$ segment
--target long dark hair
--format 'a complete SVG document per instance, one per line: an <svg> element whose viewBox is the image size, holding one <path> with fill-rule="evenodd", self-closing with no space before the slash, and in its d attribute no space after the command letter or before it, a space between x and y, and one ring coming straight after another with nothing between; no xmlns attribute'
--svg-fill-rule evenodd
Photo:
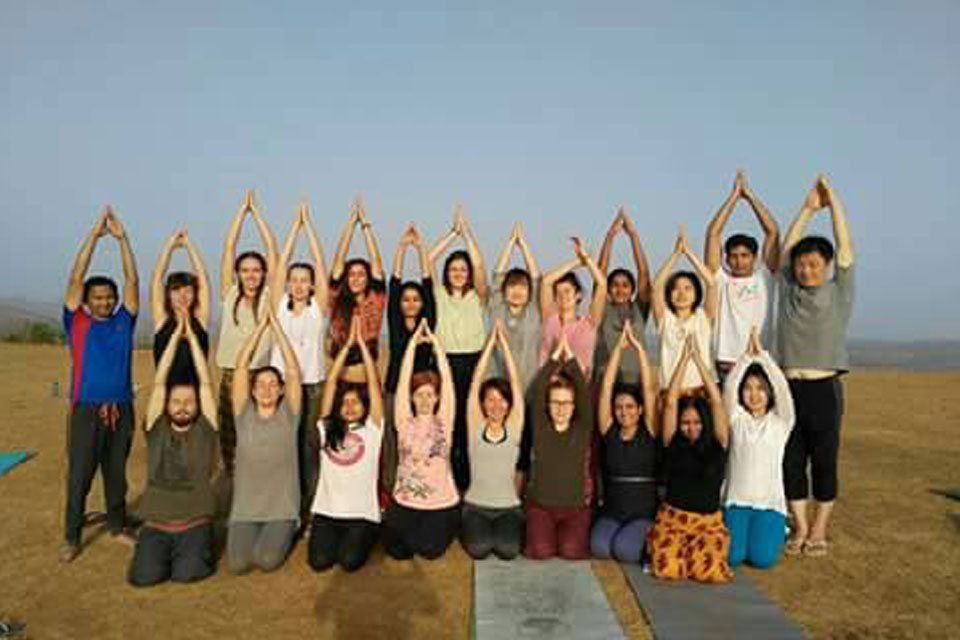
<svg viewBox="0 0 960 640"><path fill-rule="evenodd" d="M341 412L344 398L349 393L355 393L364 407L364 413L359 422L365 422L368 416L370 408L370 401L368 391L364 385L342 383L337 386L334 397L332 412L324 419L325 439L324 447L332 451L338 451L342 445L348 429L348 423L344 420Z"/></svg>
<svg viewBox="0 0 960 640"><path fill-rule="evenodd" d="M194 297L189 310L191 316L194 315L199 301L198 296L198 277L192 273L179 271L169 273L164 284L164 309L168 317L174 317L174 312L170 300L170 294L174 291L186 287L192 287L194 291Z"/></svg>
<svg viewBox="0 0 960 640"><path fill-rule="evenodd" d="M246 251L237 256L234 263L234 273L239 278L240 267L243 261L247 259L254 259L259 263L263 272L263 276L261 282L254 295L252 310L255 321L259 321L258 312L260 302L267 280L268 268L266 259L263 255L256 251ZM234 303L232 313L233 320L235 324L239 324L238 313L239 305L243 297L242 286L238 286L238 295Z"/></svg>
<svg viewBox="0 0 960 640"><path fill-rule="evenodd" d="M307 301L307 305L309 305L314 296L316 288L316 278L315 269L312 264L305 262L296 262L290 264L287 269L287 279L288 281L292 272L297 269L301 269L309 272L312 284ZM294 307L294 301L288 297L287 309L292 311Z"/></svg>
<svg viewBox="0 0 960 640"><path fill-rule="evenodd" d="M468 268L467 282L464 287L463 293L465 294L474 288L474 266L470 254L466 251L461 249L450 253L446 259L444 264L442 276L442 283L447 292L452 294L452 287L449 278L449 269L452 263L457 260L461 260L465 262Z"/></svg>
<svg viewBox="0 0 960 640"><path fill-rule="evenodd" d="M702 454L715 438L712 414L705 399L697 395L689 395L679 398L677 409L677 428L679 432L681 419L685 410L692 408L698 413L701 423L701 432L696 442L691 442L681 433L675 434L674 439L695 449Z"/></svg>
<svg viewBox="0 0 960 640"><path fill-rule="evenodd" d="M764 367L758 363L754 362L746 370L741 380L737 393L737 399L741 406L746 409L743 400L743 392L747 379L751 377L755 377L759 379L766 390L768 399L766 412L774 410L776 400L771 382Z"/></svg>
<svg viewBox="0 0 960 640"><path fill-rule="evenodd" d="M423 318L426 311L426 298L424 288L420 282L411 280L405 282L401 285L398 298L402 299L404 295L408 290L415 291L421 299L421 309L416 319L418 323Z"/></svg>
<svg viewBox="0 0 960 640"><path fill-rule="evenodd" d="M333 317L339 321L345 327L349 327L352 320L354 310L357 304L356 295L350 291L347 279L350 271L352 267L359 265L365 269L367 277L367 284L363 294L369 293L371 285L372 273L370 264L367 260L360 258L354 258L346 261L343 269L342 280L338 288L336 297L334 302Z"/></svg>

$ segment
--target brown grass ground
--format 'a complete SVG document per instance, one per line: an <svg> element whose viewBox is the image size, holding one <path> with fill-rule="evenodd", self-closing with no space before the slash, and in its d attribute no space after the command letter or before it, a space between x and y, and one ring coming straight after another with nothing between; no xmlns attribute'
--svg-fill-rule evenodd
<svg viewBox="0 0 960 640"><path fill-rule="evenodd" d="M307 568L302 544L277 574L233 578L223 568L213 579L194 585L135 590L125 585L125 571L132 551L99 536L71 566L56 562L62 531L65 401L51 397L51 384L57 380L65 390L66 360L63 349L0 344L0 450L31 448L39 455L0 480L0 503L4 510L0 534L0 619L27 621L31 638L191 637L200 640L217 637L325 637L468 638L472 583L470 559L455 544L441 561L400 563L385 559L379 550L366 568L354 576L335 571L318 577ZM787 560L769 573L753 572L765 590L815 638L867 638L957 637L960 606L960 533L948 514L960 511L956 504L928 492L933 487L960 486L960 374L865 372L849 376L841 465L841 498L833 525L831 556L820 560ZM592 567L630 638L650 638L641 610L616 564L596 561ZM130 497L138 495L144 476L143 437L137 437L129 466ZM149 353L137 353L137 382L143 385L150 377ZM98 480L87 509L102 505Z"/></svg>

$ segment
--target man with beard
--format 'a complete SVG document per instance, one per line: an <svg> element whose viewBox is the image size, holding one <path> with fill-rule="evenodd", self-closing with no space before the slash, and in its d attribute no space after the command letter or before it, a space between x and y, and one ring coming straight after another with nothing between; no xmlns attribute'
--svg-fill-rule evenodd
<svg viewBox="0 0 960 640"><path fill-rule="evenodd" d="M108 528L115 540L133 545L133 539L126 529L126 464L132 439L134 410L131 372L134 331L139 305L138 275L133 253L124 228L109 206L104 209L75 258L64 299L63 324L71 359L71 383L67 449L67 492L65 522L65 540L60 552L61 562L71 562L79 553L85 514L85 502L98 467L102 473ZM122 258L124 281L121 304L116 283L106 276L86 277L95 248L100 238L107 235L113 236L118 242Z"/></svg>
<svg viewBox="0 0 960 640"><path fill-rule="evenodd" d="M128 581L133 586L150 586L169 580L176 582L191 582L211 576L215 570L212 545L213 537L212 519L215 507L211 478L215 470L218 447L217 414L208 368L198 339L191 325L181 319L158 364L152 393L146 415L148 459L147 486L140 503L139 514L144 521L129 570ZM167 385L167 380L180 340L186 340L190 348L199 388L188 384Z"/></svg>

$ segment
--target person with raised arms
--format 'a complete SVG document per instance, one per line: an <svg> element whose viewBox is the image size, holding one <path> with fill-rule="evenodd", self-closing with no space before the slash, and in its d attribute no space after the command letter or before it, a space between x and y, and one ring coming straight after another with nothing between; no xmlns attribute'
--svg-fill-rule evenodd
<svg viewBox="0 0 960 640"><path fill-rule="evenodd" d="M126 464L132 442L134 417L132 374L132 357L135 324L139 308L139 282L135 259L126 231L111 208L106 206L75 257L64 298L63 324L71 361L70 405L68 422L65 539L59 555L61 562L71 562L79 553L85 514L86 499L98 467L101 471L107 515L107 527L114 540L133 545L134 539L127 530L126 503ZM120 246L124 278L122 298L114 281L106 276L86 277L98 240L107 235L114 237Z"/></svg>
<svg viewBox="0 0 960 640"><path fill-rule="evenodd" d="M188 236L186 229L182 229L171 235L157 261L150 284L151 311L154 322L153 354L156 367L175 331L180 318L188 319L201 347L202 356L206 359L209 349L208 333L210 306L210 283L203 260ZM168 375L168 384L197 384L196 374L197 368L193 362L191 350L186 342L180 341ZM186 250L193 272L178 271L167 274L173 252L181 248Z"/></svg>
<svg viewBox="0 0 960 640"><path fill-rule="evenodd" d="M730 424L730 442L726 481L724 487L724 519L731 536L729 563L734 567L744 562L761 569L772 567L779 560L785 537L787 508L783 479L784 450L794 424L794 407L787 380L768 352L762 349L758 328L754 328L745 351L725 381L724 400Z"/></svg>
<svg viewBox="0 0 960 640"><path fill-rule="evenodd" d="M226 237L220 265L220 330L215 361L221 372L219 392L219 416L222 462L228 476L232 476L237 438L231 406L234 374L238 364L238 354L265 316L270 303L268 277L275 265L278 253L276 239L255 203L253 189L246 192L244 201L236 212ZM250 250L237 254L237 245L247 213L251 216L266 250L266 254ZM258 351L252 356L254 368L269 363L269 341L263 341Z"/></svg>
<svg viewBox="0 0 960 640"><path fill-rule="evenodd" d="M460 521L459 503L460 497L454 479L451 462L451 454L456 404L453 378L443 347L429 328L426 320L422 320L418 330L409 342L401 367L395 399L394 417L399 453L399 463L391 503L386 513L383 541L387 554L398 560L409 559L416 555L432 560L442 556L458 532ZM413 372L417 348L421 343L433 346L439 371Z"/></svg>
<svg viewBox="0 0 960 640"><path fill-rule="evenodd" d="M402 235L395 251L393 270L389 284L387 312L389 345L389 360L384 391L384 402L386 429L384 433L382 463L380 481L385 494L389 495L395 481L397 461L396 436L392 412L394 397L404 354L411 338L416 332L421 321L425 319L432 331L436 326L436 307L430 263L422 237L414 224L410 223ZM433 351L428 344L420 344L417 348L414 364L414 373L434 368ZM420 267L420 280L403 280L405 255L410 248L417 253Z"/></svg>
<svg viewBox="0 0 960 640"><path fill-rule="evenodd" d="M433 246L428 259L434 272L434 293L437 309L436 337L447 356L452 373L455 392L456 413L453 437L452 462L455 481L459 490L464 491L470 484L470 471L467 450L466 402L473 373L486 340L484 313L489 293L483 257L478 244L460 206L455 209L453 228ZM451 252L445 259L440 282L435 277L437 261L457 238L463 239L466 249Z"/></svg>
<svg viewBox="0 0 960 640"><path fill-rule="evenodd" d="M539 355L542 325L540 305L541 274L520 222L516 222L494 270L490 304L487 308L491 327L498 321L503 321L505 335L516 364L523 392L526 393L539 368ZM507 373L504 351L494 351L492 365L495 376L505 377ZM508 268L513 247L519 248L525 266Z"/></svg>
<svg viewBox="0 0 960 640"><path fill-rule="evenodd" d="M688 579L706 583L726 583L734 578L728 562L730 537L720 510L721 488L724 480L729 440L729 427L721 393L709 370L709 366L694 335L689 335L686 340L666 394L661 424L663 443L665 447L666 494L647 539L653 576L670 580ZM705 382L706 400L699 395L682 395L684 368L692 362Z"/></svg>
<svg viewBox="0 0 960 640"><path fill-rule="evenodd" d="M606 303L607 289L606 278L578 238L572 237L576 258L559 266L545 275L540 293L540 300L543 325L540 352L541 367L549 361L562 339L566 341L570 352L574 354L585 377L590 377L597 340L597 331L602 320ZM579 309L584 289L573 270L579 266L585 267L593 278L594 288L588 313L580 316Z"/></svg>
<svg viewBox="0 0 960 640"><path fill-rule="evenodd" d="M327 279L322 249L310 220L308 206L304 203L299 206L273 275L270 292L279 325L293 348L300 371L303 403L298 430L298 444L301 511L305 525L317 483L319 446L316 425L319 416L325 364L323 349L326 319ZM312 262L301 261L291 262L297 238L301 232L307 236ZM285 364L283 351L279 343L274 342L269 364L285 375Z"/></svg>
<svg viewBox="0 0 960 640"><path fill-rule="evenodd" d="M752 328L758 327L762 336L766 334L768 312L774 294L772 274L778 270L780 243L778 225L769 211L750 188L742 171L738 171L733 188L708 226L705 244L704 261L716 284L718 303L714 334L714 353L719 375L725 376L732 368L746 348ZM740 199L745 200L751 207L765 235L762 260L758 261L758 242L747 234L733 234L721 245L723 231Z"/></svg>
<svg viewBox="0 0 960 640"><path fill-rule="evenodd" d="M512 355L504 323L499 318L495 323L475 371L468 399L468 448L472 472L471 483L463 498L461 544L473 559L483 559L492 553L502 560L514 559L520 552L524 533L523 518L516 471L525 416L524 391L518 369ZM502 351L508 376L484 379L496 346Z"/></svg>
<svg viewBox="0 0 960 640"><path fill-rule="evenodd" d="M128 572L128 582L134 586L150 586L170 580L183 583L201 580L213 574L216 569L213 549L215 502L212 479L216 472L219 449L217 430L217 411L211 379L200 341L188 316L183 314L176 316L176 322L156 369L153 389L146 412L147 482L138 507L138 515L144 520ZM170 379L174 365L184 342L190 350L196 384Z"/></svg>
<svg viewBox="0 0 960 640"><path fill-rule="evenodd" d="M380 356L379 343L386 300L386 291L382 258L361 198L357 197L352 204L347 224L342 233L330 269L330 279L328 292L329 322L328 358L333 361L349 338L354 316L361 320L361 337L376 360ZM355 347L349 352L342 375L343 379L358 383L364 382L365 369L359 347ZM347 259L353 236L357 227L361 229L369 259L357 258Z"/></svg>
<svg viewBox="0 0 960 640"><path fill-rule="evenodd" d="M615 558L621 562L639 563L643 555L644 541L656 515L658 504L657 487L659 454L656 381L642 343L627 320L622 328L619 341L613 351L604 374L597 406L597 426L602 439L601 460L603 491L601 507L591 530L591 551L596 558ZM629 350L634 352L640 364L640 384L617 382L624 353Z"/></svg>
<svg viewBox="0 0 960 640"><path fill-rule="evenodd" d="M236 374L233 379L232 407L237 431L236 465L227 539L227 559L231 573L244 574L255 568L268 572L277 569L285 559L298 526L300 507L298 468L297 428L302 410L302 387L296 354L272 310L268 310L238 355ZM282 350L285 375L269 365L250 370L250 362L269 329Z"/></svg>
<svg viewBox="0 0 960 640"><path fill-rule="evenodd" d="M650 309L651 285L647 260L637 231L633 221L625 209L620 207L605 237L598 260L598 267L606 276L608 295L600 328L594 360L594 381L604 380L606 365L621 338L623 327L629 323L636 339L642 342ZM622 232L630 239L636 274L623 267L609 271L613 243L617 235ZM630 349L623 352L618 376L621 381L634 384L640 382L641 364L635 351Z"/></svg>
<svg viewBox="0 0 960 640"><path fill-rule="evenodd" d="M319 479L312 507L313 514L308 550L308 562L315 571L324 571L338 564L344 571L353 572L365 564L377 539L381 517L378 499L378 470L383 429L383 408L380 384L374 359L361 335L360 318L354 318L350 337L332 364L324 389L320 421L315 426L319 434L321 463ZM344 364L352 347L359 347L366 371L366 387L338 381Z"/></svg>
<svg viewBox="0 0 960 640"><path fill-rule="evenodd" d="M595 416L590 400L588 385L576 355L568 341L566 333L561 333L555 349L536 377L531 388L532 462L526 492L526 529L524 555L536 560L558 557L571 560L588 559L592 501L595 494L591 448Z"/></svg>
<svg viewBox="0 0 960 640"><path fill-rule="evenodd" d="M854 250L843 205L827 179L822 174L808 194L796 219L788 230L781 253L782 263L778 276L777 355L789 383L796 413L796 423L786 447L784 463L784 482L792 520L792 532L784 552L793 555L821 556L827 553L829 520L838 492L837 465L844 405L842 377L851 367L845 338L854 300ZM830 208L836 247L825 237L804 235L805 229L817 211ZM812 526L806 514L811 485L816 508Z"/></svg>
<svg viewBox="0 0 960 640"><path fill-rule="evenodd" d="M707 376L714 380L713 359L709 357L717 307L717 291L715 279L690 247L684 229L681 227L672 253L665 262L654 280L651 298L651 307L659 339L659 384L662 390L668 388L689 335L694 336L700 353L708 359ZM680 379L681 390L688 391L704 387L707 383L698 367L689 359ZM696 271L673 271L677 260L685 255Z"/></svg>

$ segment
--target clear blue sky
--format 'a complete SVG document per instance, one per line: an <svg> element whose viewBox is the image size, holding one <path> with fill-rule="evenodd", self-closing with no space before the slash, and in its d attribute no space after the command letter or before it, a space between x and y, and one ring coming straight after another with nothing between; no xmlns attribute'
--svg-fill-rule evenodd
<svg viewBox="0 0 960 640"><path fill-rule="evenodd" d="M215 269L224 230L247 185L256 187L269 220L282 235L298 198L308 197L329 255L353 194L362 190L388 262L402 225L413 218L434 238L446 227L454 201L465 203L490 263L516 217L524 220L541 263L552 264L569 256L566 237L576 231L595 249L617 203L632 210L654 266L666 257L678 224L684 222L699 247L705 223L725 196L739 165L785 229L819 170L827 172L848 207L859 261L858 301L851 331L854 336L896 338L960 337L959 223L960 107L960 3L948 2L741 3L723 10L714 2L684 3L474 3L476 9L453 8L459 3L346 3L322 8L321 3L57 2L10 0L0 7L0 182L2 213L0 294L57 299L76 248L103 202L115 204L132 237L145 281L165 235L185 223ZM94 263L97 270L118 271L117 251L111 245ZM747 209L741 207L730 229L757 229Z"/></svg>

